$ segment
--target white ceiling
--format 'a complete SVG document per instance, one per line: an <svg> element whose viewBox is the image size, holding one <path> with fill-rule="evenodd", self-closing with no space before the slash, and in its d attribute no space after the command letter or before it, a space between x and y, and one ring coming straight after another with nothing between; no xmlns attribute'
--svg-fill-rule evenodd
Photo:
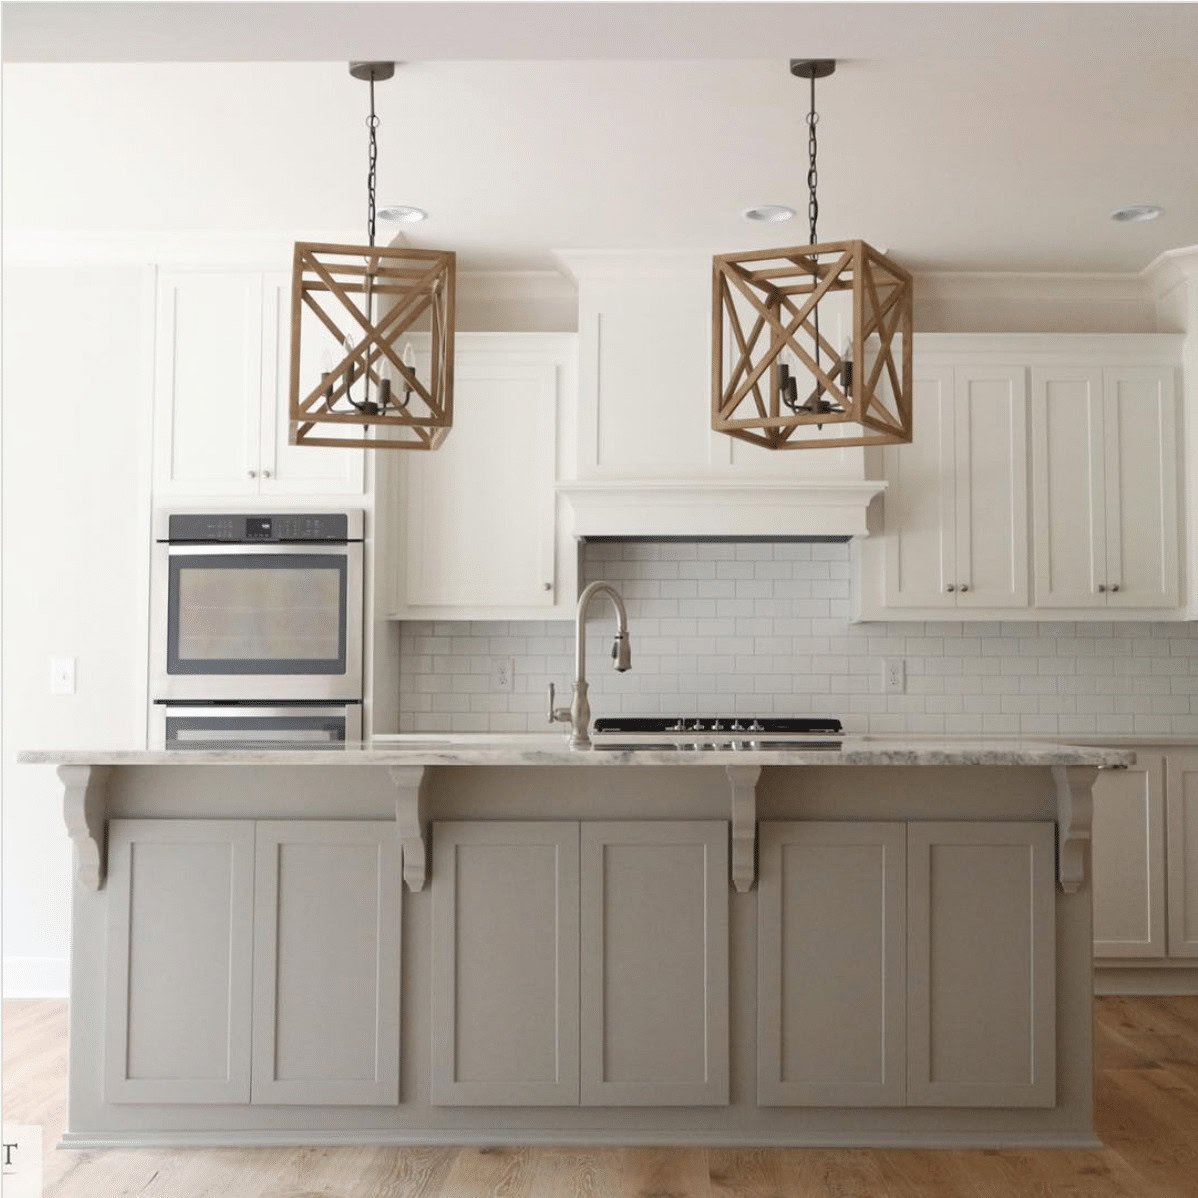
<svg viewBox="0 0 1198 1198"><path fill-rule="evenodd" d="M458 249L473 266L544 266L555 248L679 248L722 251L805 242L805 221L763 228L741 220L741 208L770 200L805 210L805 87L788 74L787 57L832 54L843 60L835 76L819 84L821 238L865 237L917 270L1135 271L1164 249L1198 243L1198 5L404 4L7 4L3 6L3 146L5 230L255 232L297 237L361 224L364 202L366 88L345 71L348 57L406 58L393 81L380 85L380 202L416 203L433 213L412 242ZM1117 226L1106 217L1116 205L1159 202L1167 213L1152 225Z"/></svg>

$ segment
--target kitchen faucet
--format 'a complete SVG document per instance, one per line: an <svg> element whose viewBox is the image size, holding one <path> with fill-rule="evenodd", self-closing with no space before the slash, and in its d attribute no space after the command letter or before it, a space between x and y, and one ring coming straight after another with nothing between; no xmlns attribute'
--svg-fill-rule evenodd
<svg viewBox="0 0 1198 1198"><path fill-rule="evenodd" d="M585 673L585 626L587 609L592 599L599 593L604 593L610 598L616 610L617 628L611 651L615 669L619 672L630 670L631 655L627 613L621 595L612 585L604 581L597 581L588 585L579 596L576 612L576 668L572 702L569 708L554 706L555 686L551 681L548 688L549 723L567 722L571 723L570 747L574 749L591 748L589 730L591 714L587 696L588 688Z"/></svg>

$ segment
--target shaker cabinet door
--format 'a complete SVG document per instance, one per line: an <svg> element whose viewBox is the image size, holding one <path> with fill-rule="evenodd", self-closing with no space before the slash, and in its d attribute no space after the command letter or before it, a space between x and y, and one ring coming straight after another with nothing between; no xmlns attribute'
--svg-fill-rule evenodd
<svg viewBox="0 0 1198 1198"><path fill-rule="evenodd" d="M1167 826L1168 852L1168 956L1180 958L1198 958L1198 753L1172 752L1167 757L1167 787L1168 803Z"/></svg>
<svg viewBox="0 0 1198 1198"><path fill-rule="evenodd" d="M433 1047L431 1101L436 1105L533 1106L578 1105L578 824L573 822L438 822L432 826L433 852L432 888Z"/></svg>
<svg viewBox="0 0 1198 1198"><path fill-rule="evenodd" d="M758 891L758 1104L769 1106L895 1106L904 1104L906 1055L906 825L901 823L790 821L760 824L760 865Z"/></svg>
<svg viewBox="0 0 1198 1198"><path fill-rule="evenodd" d="M907 1102L911 1106L1046 1107L1055 1105L1055 904L1054 881L1055 828L1052 822L961 822L908 824L908 1047Z"/></svg>
<svg viewBox="0 0 1198 1198"><path fill-rule="evenodd" d="M584 822L581 832L581 1103L594 1106L640 1106L723 1105L729 1101L728 826L722 821Z"/></svg>
<svg viewBox="0 0 1198 1198"><path fill-rule="evenodd" d="M116 1103L247 1103L250 1098L250 1070L254 823L250 821L113 819L108 825L108 968L105 1025L104 1099Z"/></svg>
<svg viewBox="0 0 1198 1198"><path fill-rule="evenodd" d="M394 821L284 821L258 823L255 878L255 968L253 1014L253 1102L266 1104L337 1105L385 1105L399 1102L399 1008L401 904L399 849Z"/></svg>
<svg viewBox="0 0 1198 1198"><path fill-rule="evenodd" d="M1094 956L1118 958L1163 957L1166 951L1165 918L1165 768L1163 755L1137 751L1137 764L1123 770L1101 770L1093 788L1093 821L1092 832Z"/></svg>

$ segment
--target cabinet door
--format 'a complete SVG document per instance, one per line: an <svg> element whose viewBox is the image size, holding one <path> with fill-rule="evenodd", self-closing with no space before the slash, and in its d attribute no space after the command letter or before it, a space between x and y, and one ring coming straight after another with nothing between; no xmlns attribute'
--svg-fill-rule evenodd
<svg viewBox="0 0 1198 1198"><path fill-rule="evenodd" d="M885 497L885 599L886 607L955 607L956 563L955 413L953 394L953 371L951 367L923 368L916 363L913 394L914 418L919 433L910 444L885 446L883 458L888 487Z"/></svg>
<svg viewBox="0 0 1198 1198"><path fill-rule="evenodd" d="M1176 407L1172 371L1163 368L1121 368L1104 370L1106 463L1107 598L1109 606L1147 608L1177 606L1179 599Z"/></svg>
<svg viewBox="0 0 1198 1198"><path fill-rule="evenodd" d="M758 899L758 1104L770 1106L894 1106L905 1102L906 825L899 823L786 822L761 824Z"/></svg>
<svg viewBox="0 0 1198 1198"><path fill-rule="evenodd" d="M1178 752L1167 755L1168 919L1168 956L1182 958L1198 957L1198 753Z"/></svg>
<svg viewBox="0 0 1198 1198"><path fill-rule="evenodd" d="M1025 369L1021 368L958 367L954 373L956 470L956 578L958 607L1026 607L1028 603L1027 486L1027 407Z"/></svg>
<svg viewBox="0 0 1198 1198"><path fill-rule="evenodd" d="M1034 551L1034 601L1037 607L1102 607L1106 605L1106 533L1103 375L1101 369L1075 368L1033 369L1032 374L1033 539Z"/></svg>
<svg viewBox="0 0 1198 1198"><path fill-rule="evenodd" d="M459 351L455 359L454 429L435 454L410 454L404 462L404 510L396 515L404 524L404 553L398 596L404 607L552 607L555 598L556 460L558 369L554 362L499 352Z"/></svg>
<svg viewBox="0 0 1198 1198"><path fill-rule="evenodd" d="M275 273L267 274L264 285L262 333L263 363L261 414L261 494L268 495L362 494L364 478L364 454L363 450L291 445L289 411L291 335L291 295L289 278ZM301 345L301 385L314 386L321 374L320 342L306 333ZM354 426L354 436L361 431Z"/></svg>
<svg viewBox="0 0 1198 1198"><path fill-rule="evenodd" d="M258 272L194 271L165 272L160 276L156 344L155 419L155 490L158 495L189 495L204 496L257 494L258 484L262 355L262 277Z"/></svg>
<svg viewBox="0 0 1198 1198"><path fill-rule="evenodd" d="M908 825L908 1046L907 1103L914 1106L1047 1107L1055 1104L1055 951L1054 826L1051 822L928 822Z"/></svg>
<svg viewBox="0 0 1198 1198"><path fill-rule="evenodd" d="M433 1046L431 1100L436 1105L533 1106L578 1105L578 824L571 822L493 822L434 823L432 890Z"/></svg>
<svg viewBox="0 0 1198 1198"><path fill-rule="evenodd" d="M109 821L107 902L109 947L105 1025L105 1100L116 1103L246 1103L250 1098L251 993L254 824L249 821L168 820L117 820Z"/></svg>
<svg viewBox="0 0 1198 1198"><path fill-rule="evenodd" d="M288 821L258 823L255 871L255 938L253 1102L262 1104L377 1105L398 1103L399 1083L400 878L398 841L393 821Z"/></svg>
<svg viewBox="0 0 1198 1198"><path fill-rule="evenodd" d="M581 1099L583 1106L719 1105L728 1103L728 916L729 892L727 824L721 821L584 823L581 832L582 899L581 904Z"/></svg>
<svg viewBox="0 0 1198 1198"><path fill-rule="evenodd" d="M1094 814L1092 832L1094 952L1097 957L1163 957L1165 953L1165 773L1163 755L1137 752L1137 764L1125 770L1103 770L1093 788Z"/></svg>

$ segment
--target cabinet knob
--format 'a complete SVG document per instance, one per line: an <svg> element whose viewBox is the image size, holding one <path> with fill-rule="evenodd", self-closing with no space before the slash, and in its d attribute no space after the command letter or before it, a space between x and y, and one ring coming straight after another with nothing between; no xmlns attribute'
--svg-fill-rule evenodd
<svg viewBox="0 0 1198 1198"><path fill-rule="evenodd" d="M553 583L549 582L543 582L542 587L543 591L548 592L552 590Z"/></svg>
<svg viewBox="0 0 1198 1198"><path fill-rule="evenodd" d="M1118 592L1120 589L1120 584L1116 583L1110 585L1110 590L1113 592Z"/></svg>
<svg viewBox="0 0 1198 1198"><path fill-rule="evenodd" d="M1098 593L1105 593L1107 588L1105 584L1100 583L1097 587Z"/></svg>
<svg viewBox="0 0 1198 1198"><path fill-rule="evenodd" d="M959 588L961 592L966 592L970 589L968 584L962 583Z"/></svg>
<svg viewBox="0 0 1198 1198"><path fill-rule="evenodd" d="M257 477L257 472L254 470L247 470L247 477L252 479Z"/></svg>
<svg viewBox="0 0 1198 1198"><path fill-rule="evenodd" d="M262 470L262 478L271 478L273 473L269 470Z"/></svg>
<svg viewBox="0 0 1198 1198"><path fill-rule="evenodd" d="M956 588L955 584L949 583L945 588L947 593L951 593L955 592Z"/></svg>

